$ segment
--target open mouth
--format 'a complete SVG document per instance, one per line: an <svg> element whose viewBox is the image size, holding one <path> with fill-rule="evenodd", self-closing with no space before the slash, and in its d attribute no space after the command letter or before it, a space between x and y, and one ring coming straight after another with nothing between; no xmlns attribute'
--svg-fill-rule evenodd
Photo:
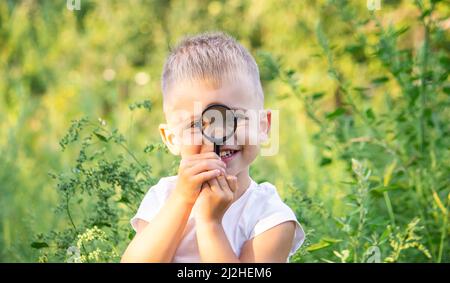
<svg viewBox="0 0 450 283"><path fill-rule="evenodd" d="M240 150L225 149L220 151L220 158L225 162L229 161L235 157L240 151Z"/></svg>

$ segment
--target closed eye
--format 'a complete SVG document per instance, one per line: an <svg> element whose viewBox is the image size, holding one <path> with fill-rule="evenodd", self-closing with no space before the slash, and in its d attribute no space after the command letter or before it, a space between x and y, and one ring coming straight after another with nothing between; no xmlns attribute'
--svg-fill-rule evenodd
<svg viewBox="0 0 450 283"><path fill-rule="evenodd" d="M195 120L190 123L190 128L200 128L201 126L200 120Z"/></svg>

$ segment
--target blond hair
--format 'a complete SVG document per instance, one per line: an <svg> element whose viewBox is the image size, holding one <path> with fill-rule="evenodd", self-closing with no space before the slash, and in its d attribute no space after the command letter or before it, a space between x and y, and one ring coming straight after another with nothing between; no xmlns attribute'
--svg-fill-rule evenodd
<svg viewBox="0 0 450 283"><path fill-rule="evenodd" d="M254 86L255 93L264 104L264 96L260 80L258 67L256 62L250 53L239 43L232 37L222 32L207 32L201 34L185 37L170 53L164 65L161 80L161 85L164 101L172 85L178 82L185 81L194 81L201 80L210 84L214 87L220 87L223 82L228 81L235 81L242 77L242 74L247 75Z"/></svg>

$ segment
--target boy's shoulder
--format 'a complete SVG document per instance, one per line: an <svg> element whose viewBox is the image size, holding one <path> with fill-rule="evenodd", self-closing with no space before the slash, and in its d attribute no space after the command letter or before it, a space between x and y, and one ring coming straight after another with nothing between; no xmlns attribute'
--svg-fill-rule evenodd
<svg viewBox="0 0 450 283"><path fill-rule="evenodd" d="M176 181L178 177L178 175L174 175L172 176L168 176L160 178L156 186L170 186L176 183Z"/></svg>
<svg viewBox="0 0 450 283"><path fill-rule="evenodd" d="M160 178L157 183L150 187L147 191L144 198L155 198L160 202L162 202L166 200L172 190L174 189L177 182L177 177L179 176L174 175L176 176L172 176L164 177Z"/></svg>
<svg viewBox="0 0 450 283"><path fill-rule="evenodd" d="M269 182L265 181L265 182L258 183L252 180L252 187L250 188L251 192L249 197L253 203L257 203L260 208L264 211L270 208L287 208L287 206L281 198L278 191L277 187L273 184Z"/></svg>
<svg viewBox="0 0 450 283"><path fill-rule="evenodd" d="M295 224L295 229L293 242L289 253L289 257L292 256L303 243L305 238L305 233L293 209L282 199L276 186L269 182L264 182L257 184L250 197L251 199L248 203L248 207L246 215L246 222L250 228L247 232L247 240L257 236L271 228L288 221L293 221Z"/></svg>
<svg viewBox="0 0 450 283"><path fill-rule="evenodd" d="M152 194L162 195L166 195L175 187L178 176L174 175L175 176L169 176L160 178L158 182L154 185L149 188L148 193L153 192Z"/></svg>

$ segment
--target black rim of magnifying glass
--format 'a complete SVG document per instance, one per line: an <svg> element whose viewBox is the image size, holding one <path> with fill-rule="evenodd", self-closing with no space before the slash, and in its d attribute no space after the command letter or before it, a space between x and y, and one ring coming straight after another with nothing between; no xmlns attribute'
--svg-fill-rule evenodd
<svg viewBox="0 0 450 283"><path fill-rule="evenodd" d="M233 115L233 121L234 123L233 127L233 131L228 135L224 137L220 140L221 139L215 139L210 137L206 134L204 132L203 126L201 129L202 135L205 137L214 144L214 151L218 156L220 153L220 145L216 143L218 142L222 142L223 143L234 134L237 128L237 119L234 115L234 112ZM201 119L203 119L203 115L209 110L212 108L216 108L218 107L225 108L226 111L232 111L232 109L225 105L221 104L211 104L203 110L202 114Z"/></svg>

